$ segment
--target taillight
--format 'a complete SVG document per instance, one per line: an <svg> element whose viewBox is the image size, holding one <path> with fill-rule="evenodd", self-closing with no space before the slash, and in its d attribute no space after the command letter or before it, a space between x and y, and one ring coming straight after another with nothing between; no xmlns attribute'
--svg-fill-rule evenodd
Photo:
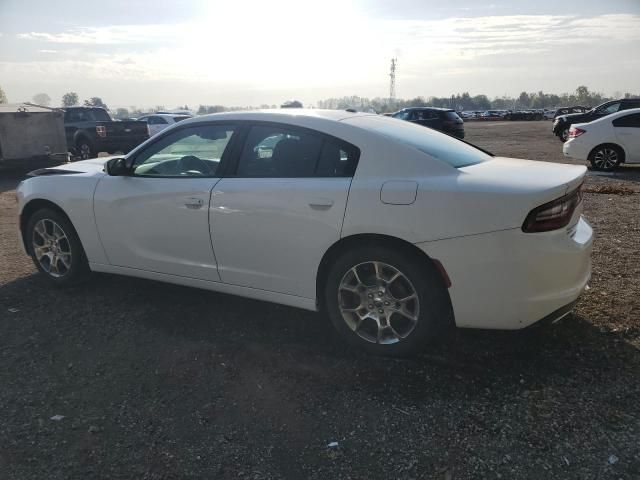
<svg viewBox="0 0 640 480"><path fill-rule="evenodd" d="M106 128L107 127L98 125L96 128L97 135L103 138L107 136Z"/></svg>
<svg viewBox="0 0 640 480"><path fill-rule="evenodd" d="M569 138L575 138L581 135L586 132L586 130L578 128L572 126L569 131Z"/></svg>
<svg viewBox="0 0 640 480"><path fill-rule="evenodd" d="M540 206L532 210L526 218L522 227L523 232L530 233L551 231L565 227L570 221L576 208L580 203L582 199L581 186L570 193L553 201Z"/></svg>

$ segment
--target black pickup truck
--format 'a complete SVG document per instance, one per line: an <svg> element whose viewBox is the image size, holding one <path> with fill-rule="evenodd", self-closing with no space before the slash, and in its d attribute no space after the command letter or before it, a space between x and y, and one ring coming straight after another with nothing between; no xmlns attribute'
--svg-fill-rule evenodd
<svg viewBox="0 0 640 480"><path fill-rule="evenodd" d="M568 138L569 130L572 124L581 123L587 123L602 117L616 112L633 108L640 108L640 98L627 98L623 99L606 102L583 113L577 113L557 116L554 120L552 131L564 143Z"/></svg>
<svg viewBox="0 0 640 480"><path fill-rule="evenodd" d="M86 159L96 157L99 152L115 153L119 151L126 153L150 137L147 123L140 121L114 121L105 109L96 107L65 107L64 123L67 145L77 159Z"/></svg>

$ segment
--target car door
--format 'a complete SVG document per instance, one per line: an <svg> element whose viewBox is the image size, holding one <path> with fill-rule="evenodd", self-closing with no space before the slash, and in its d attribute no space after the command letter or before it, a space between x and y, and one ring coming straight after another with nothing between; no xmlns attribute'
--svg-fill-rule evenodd
<svg viewBox="0 0 640 480"><path fill-rule="evenodd" d="M220 169L228 155L237 127L225 124L198 124L185 126L163 135L127 161L130 166L130 174L125 176L104 176L98 184L94 196L94 209L97 226L106 255L110 264L117 266L213 281L220 281L209 231L209 210L211 191L219 180Z"/></svg>
<svg viewBox="0 0 640 480"><path fill-rule="evenodd" d="M246 127L245 138L233 173L223 178L216 186L212 194L211 231L222 282L314 299L317 268L325 252L340 236L348 194L359 153L357 148L339 140L316 132L278 124L257 124Z"/></svg>
<svg viewBox="0 0 640 480"><path fill-rule="evenodd" d="M615 135L619 142L625 149L627 157L626 161L630 163L633 162L640 162L640 113L632 113L617 118L612 122Z"/></svg>

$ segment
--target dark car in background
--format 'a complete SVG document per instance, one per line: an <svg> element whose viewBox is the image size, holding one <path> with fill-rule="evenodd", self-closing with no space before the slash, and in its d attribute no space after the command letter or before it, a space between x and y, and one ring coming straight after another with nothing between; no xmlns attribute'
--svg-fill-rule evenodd
<svg viewBox="0 0 640 480"><path fill-rule="evenodd" d="M552 131L563 142L567 141L569 137L569 130L572 124L581 123L587 123L605 116L616 112L633 108L640 108L640 98L626 98L624 99L614 100L606 102L594 108L583 113L577 113L561 115L557 116L554 120Z"/></svg>
<svg viewBox="0 0 640 480"><path fill-rule="evenodd" d="M77 159L87 159L96 157L101 152L113 153L118 152L126 153L150 137L147 122L127 120L117 121L112 119L106 109L97 107L65 107L64 123L67 145Z"/></svg>
<svg viewBox="0 0 640 480"><path fill-rule="evenodd" d="M408 121L443 132L461 139L465 137L464 125L464 121L453 109L449 109L432 107L409 107L401 110L393 114L392 117Z"/></svg>

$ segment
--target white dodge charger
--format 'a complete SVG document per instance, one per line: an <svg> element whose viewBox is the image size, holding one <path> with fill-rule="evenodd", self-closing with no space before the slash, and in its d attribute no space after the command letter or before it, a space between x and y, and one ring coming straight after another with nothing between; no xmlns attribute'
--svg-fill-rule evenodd
<svg viewBox="0 0 640 480"><path fill-rule="evenodd" d="M382 116L344 111L286 110L216 114L183 121L163 131L122 158L95 159L37 171L17 187L22 241L39 271L55 285L71 285L85 278L89 271L115 273L197 287L324 312L346 339L374 353L405 356L421 349L448 326L518 330L542 319L555 321L568 313L589 279L592 230L582 216L581 186L586 167L496 157L471 145L428 128Z"/></svg>

